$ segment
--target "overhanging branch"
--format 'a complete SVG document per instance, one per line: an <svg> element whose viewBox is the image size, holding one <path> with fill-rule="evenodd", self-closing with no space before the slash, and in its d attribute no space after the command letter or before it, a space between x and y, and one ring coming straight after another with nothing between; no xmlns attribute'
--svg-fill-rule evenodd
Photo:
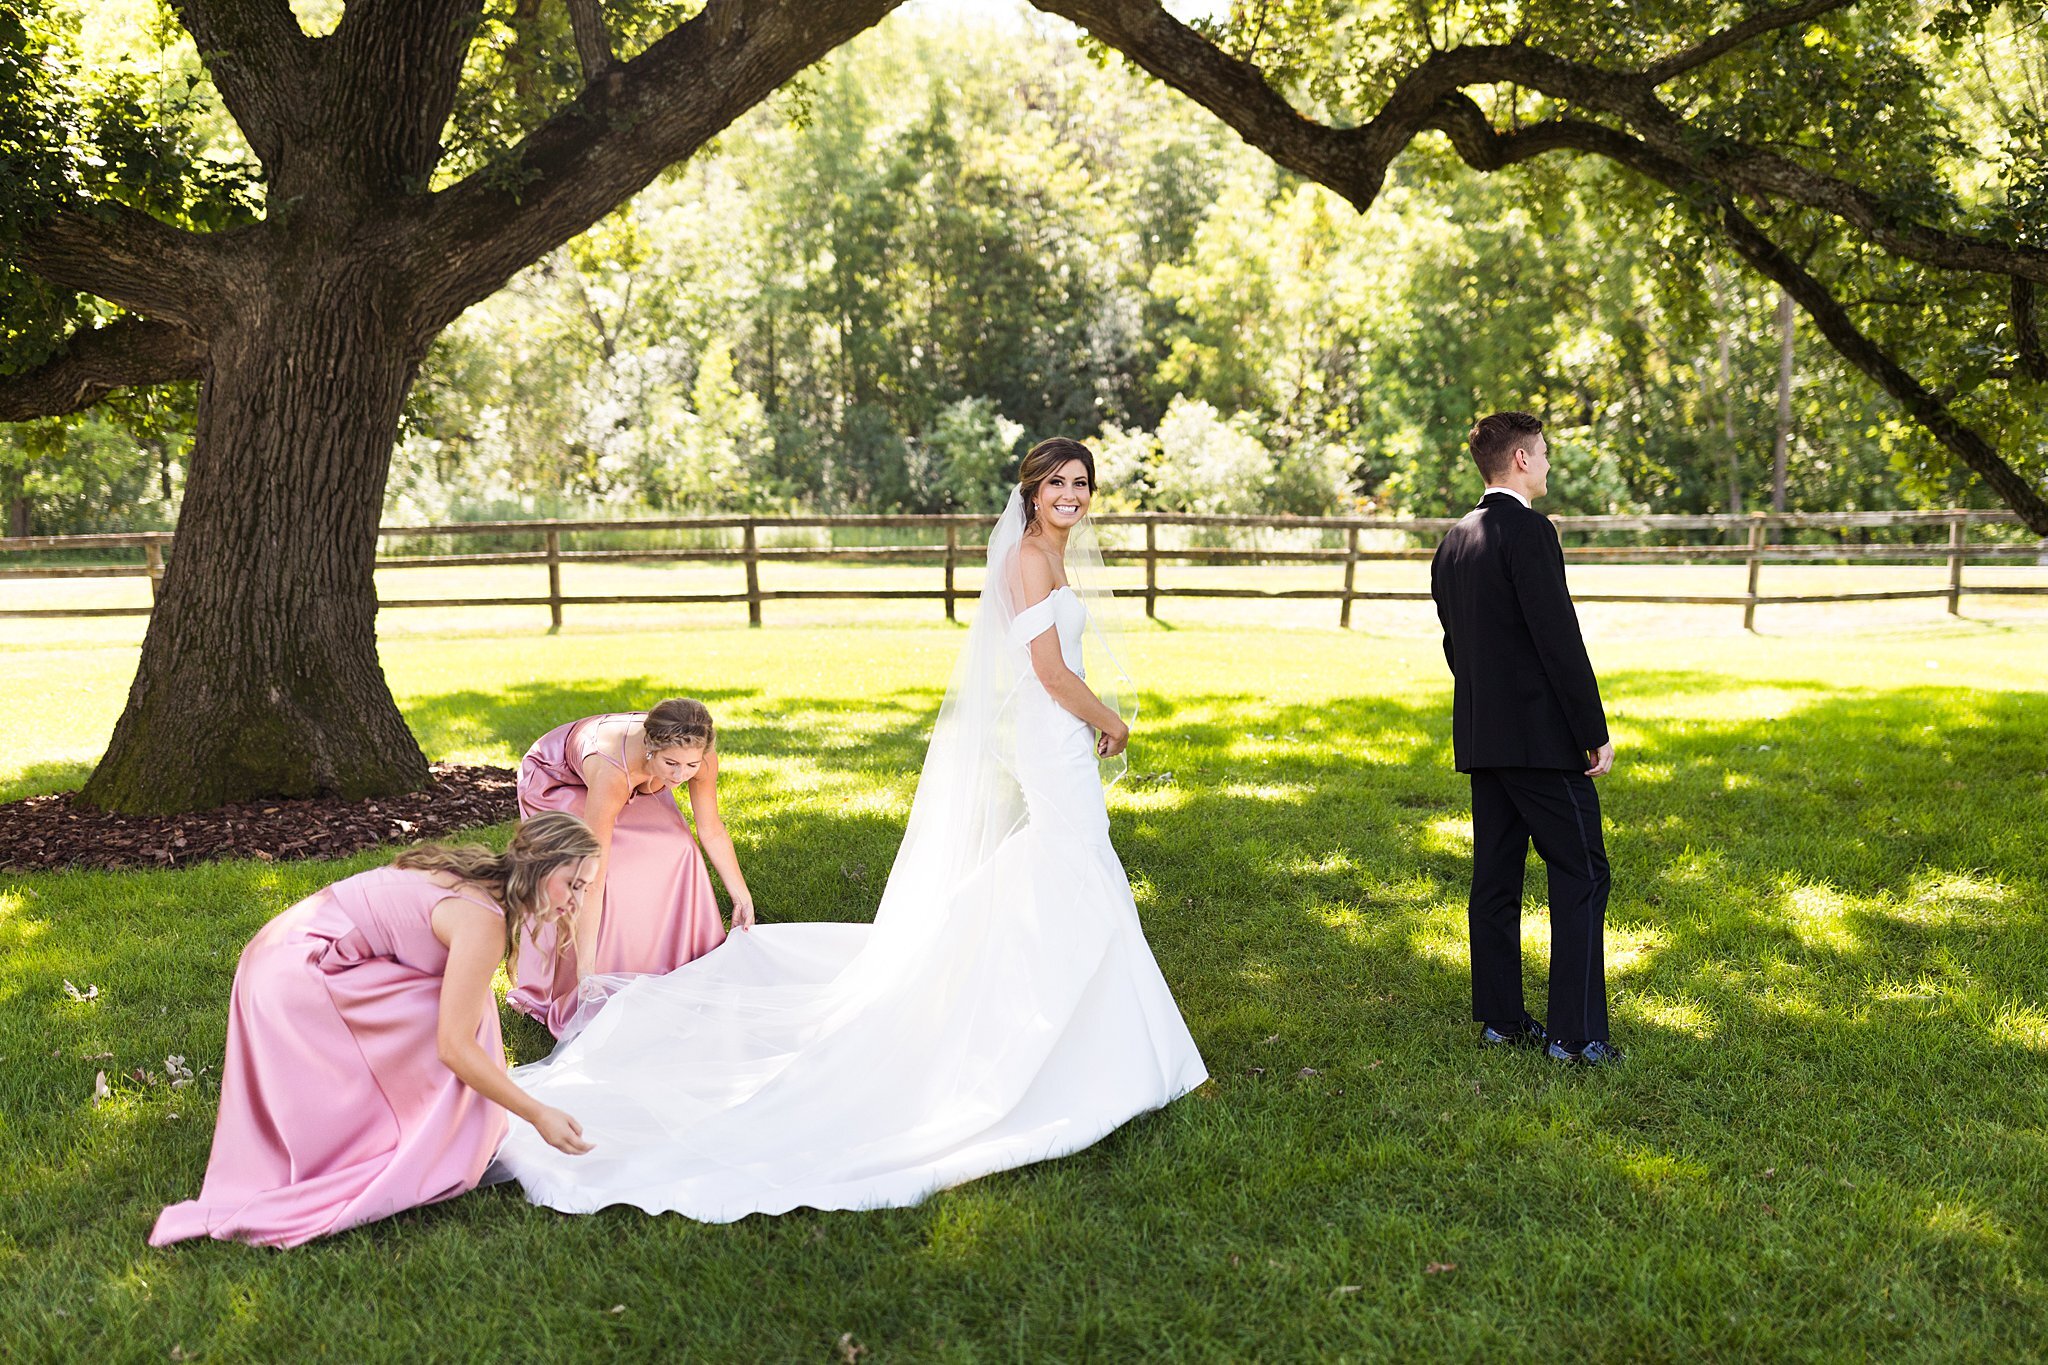
<svg viewBox="0 0 2048 1365"><path fill-rule="evenodd" d="M139 211L118 204L98 203L55 214L23 231L15 256L25 268L59 286L95 295L137 312L204 334L220 314L236 274L232 261L243 233L197 234L173 227Z"/></svg>
<svg viewBox="0 0 2048 1365"><path fill-rule="evenodd" d="M1851 7L1858 0L1808 0L1800 4L1777 10L1758 13L1652 64L1641 73L1641 79L1649 85L1660 85L1707 64L1761 35L1815 19L1827 13Z"/></svg>
<svg viewBox="0 0 2048 1365"><path fill-rule="evenodd" d="M1814 321L1833 348L1902 406L1910 416L1977 475L2036 533L2048 536L2048 498L2001 456L1986 438L1954 414L1945 403L1859 327L1827 287L1740 209L1726 187L1627 133L1583 120L1554 120L1505 134L1493 132L1478 105L1465 96L1454 96L1442 102L1431 124L1447 134L1461 158L1476 169L1491 171L1556 150L1569 149L1599 155L1674 190L1703 210L1724 237L1761 274L1780 285Z"/></svg>
<svg viewBox="0 0 2048 1365"><path fill-rule="evenodd" d="M403 222L406 254L420 264L414 322L421 338L429 338L471 304L495 291L515 272L584 230L668 167L683 160L788 80L888 14L902 0L711 0L703 11L621 65L513 147L500 163L418 203Z"/></svg>
<svg viewBox="0 0 2048 1365"><path fill-rule="evenodd" d="M142 319L125 319L74 334L61 352L33 371L0 379L0 421L15 422L67 415L93 406L116 389L200 378L208 352L199 337L172 324Z"/></svg>
<svg viewBox="0 0 2048 1365"><path fill-rule="evenodd" d="M225 104L265 168L274 172L289 135L287 112L292 101L300 95L304 74L303 60L311 44L285 0L171 0L175 13L195 40L200 56Z"/></svg>
<svg viewBox="0 0 2048 1365"><path fill-rule="evenodd" d="M596 80L616 63L600 0L567 0L567 7L580 64L586 83Z"/></svg>

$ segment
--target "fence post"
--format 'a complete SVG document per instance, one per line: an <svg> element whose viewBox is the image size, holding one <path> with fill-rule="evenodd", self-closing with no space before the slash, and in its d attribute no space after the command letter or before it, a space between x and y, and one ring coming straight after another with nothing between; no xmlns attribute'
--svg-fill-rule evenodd
<svg viewBox="0 0 2048 1365"><path fill-rule="evenodd" d="M1953 616L1959 615L1959 604L1962 591L1962 580L1967 514L1958 511L1949 526L1949 590L1947 600L1947 613Z"/></svg>
<svg viewBox="0 0 2048 1365"><path fill-rule="evenodd" d="M145 542L144 546L145 556L153 603L160 595L164 566L161 546L159 542L153 539Z"/></svg>
<svg viewBox="0 0 2048 1365"><path fill-rule="evenodd" d="M1748 545L1746 601L1744 609L1744 629L1754 632L1754 620L1757 604L1762 551L1766 542L1767 527L1764 515L1759 513L1755 515L1750 525Z"/></svg>
<svg viewBox="0 0 2048 1365"><path fill-rule="evenodd" d="M1146 562L1145 612L1148 619L1156 619L1157 577L1157 548L1156 523L1147 520L1145 528Z"/></svg>
<svg viewBox="0 0 2048 1365"><path fill-rule="evenodd" d="M757 533L755 520L749 517L744 524L743 535L746 586L750 627L760 627L762 623L760 586L759 581Z"/></svg>
<svg viewBox="0 0 2048 1365"><path fill-rule="evenodd" d="M1347 553L1344 565L1343 586L1343 596L1340 611L1340 628L1349 629L1351 622L1355 573L1359 548L1359 531L1355 526L1348 529L1347 538Z"/></svg>
<svg viewBox="0 0 2048 1365"><path fill-rule="evenodd" d="M545 534L545 550L547 562L551 624L550 633L558 633L562 625L562 606L560 544L560 532L551 528Z"/></svg>
<svg viewBox="0 0 2048 1365"><path fill-rule="evenodd" d="M945 617L949 623L956 621L955 596L955 578L958 548L958 527L950 522L947 527L947 535L944 565L944 603Z"/></svg>

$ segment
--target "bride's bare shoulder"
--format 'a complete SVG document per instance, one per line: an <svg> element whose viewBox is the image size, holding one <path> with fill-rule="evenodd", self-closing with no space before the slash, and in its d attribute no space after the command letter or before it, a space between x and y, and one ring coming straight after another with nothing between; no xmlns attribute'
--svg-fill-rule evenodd
<svg viewBox="0 0 2048 1365"><path fill-rule="evenodd" d="M1018 566L1023 586L1023 599L1026 604L1034 604L1048 596L1061 582L1057 557L1049 548L1027 542L1020 547Z"/></svg>

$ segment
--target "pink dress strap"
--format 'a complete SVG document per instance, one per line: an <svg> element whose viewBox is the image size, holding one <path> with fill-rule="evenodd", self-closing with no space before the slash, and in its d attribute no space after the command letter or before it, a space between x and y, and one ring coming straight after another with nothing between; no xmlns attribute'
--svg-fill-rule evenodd
<svg viewBox="0 0 2048 1365"><path fill-rule="evenodd" d="M617 744L619 752L615 754L609 751L609 746L585 740L579 744L579 769L581 760L594 755L602 758L624 773L631 773L623 753L625 738L622 733ZM592 731L598 731L609 722L618 719L639 719L638 715L612 714L595 718L591 726Z"/></svg>

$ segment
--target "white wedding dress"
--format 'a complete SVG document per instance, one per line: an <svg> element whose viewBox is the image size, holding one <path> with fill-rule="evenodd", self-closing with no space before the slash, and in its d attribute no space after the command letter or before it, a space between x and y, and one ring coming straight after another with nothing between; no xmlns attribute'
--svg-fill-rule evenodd
<svg viewBox="0 0 2048 1365"><path fill-rule="evenodd" d="M1021 513L1014 497L991 542L989 582L930 747L907 831L874 923L762 924L669 974L597 983L602 1005L546 1060L514 1070L514 1078L538 1099L575 1115L595 1150L579 1157L558 1153L515 1117L498 1159L497 1175L517 1179L531 1201L571 1213L623 1204L717 1223L796 1208L857 1209L915 1204L942 1187L1085 1148L1134 1116L1165 1105L1207 1078L1202 1060L1145 941L1129 885L1111 842L1092 729L1053 702L1028 668L1028 641L1053 627L1068 666L1080 672L1089 607L1071 587L1021 611L1013 609Z"/></svg>

